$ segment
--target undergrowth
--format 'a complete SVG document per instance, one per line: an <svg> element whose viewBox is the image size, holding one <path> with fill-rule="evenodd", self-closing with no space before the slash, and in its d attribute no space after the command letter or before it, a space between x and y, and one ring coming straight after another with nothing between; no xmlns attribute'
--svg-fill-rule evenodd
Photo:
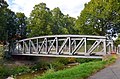
<svg viewBox="0 0 120 79"><path fill-rule="evenodd" d="M102 69L108 65L113 64L111 63L115 62L116 59L114 57L110 57L109 59L101 61L94 61L86 63L81 64L77 66L73 67L69 69L60 70L55 72L55 71L52 70L54 69L50 70L49 70L41 76L36 77L35 79L85 79L91 75L92 74L100 70L101 69Z"/></svg>

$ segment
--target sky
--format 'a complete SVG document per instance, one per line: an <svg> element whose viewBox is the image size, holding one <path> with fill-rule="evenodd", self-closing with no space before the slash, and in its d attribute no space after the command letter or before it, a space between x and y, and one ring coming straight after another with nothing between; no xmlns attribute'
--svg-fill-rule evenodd
<svg viewBox="0 0 120 79"><path fill-rule="evenodd" d="M76 17L80 15L81 10L83 10L84 6L84 4L89 2L91 0L4 0L9 4L9 8L13 11L16 12L20 12L24 13L28 18L30 14L30 13L33 9L33 7L37 4L41 3L42 2L46 3L47 7L51 9L50 10L54 9L55 7L59 7L61 10L65 15L68 14L71 16L76 18Z"/></svg>

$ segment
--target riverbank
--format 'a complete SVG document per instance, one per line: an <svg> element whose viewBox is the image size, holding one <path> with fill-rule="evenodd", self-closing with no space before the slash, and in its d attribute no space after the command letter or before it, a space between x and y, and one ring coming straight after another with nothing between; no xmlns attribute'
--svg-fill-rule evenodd
<svg viewBox="0 0 120 79"><path fill-rule="evenodd" d="M70 69L62 70L55 72L53 70L49 70L49 71L43 74L43 76L39 76L34 79L85 79L94 73L95 73L100 70L111 64L115 62L116 59L113 57L112 58L108 58L107 60L100 61L85 63L81 64Z"/></svg>
<svg viewBox="0 0 120 79"><path fill-rule="evenodd" d="M2 60L2 63L0 65L0 73L1 77L0 79L3 79L8 77L12 75L14 78L19 79L27 79L25 78L29 79L32 78L32 79L37 76L41 75L45 72L43 71L46 71L50 69L54 69L54 71L57 71L67 69L73 67L74 64L78 65L79 63L83 63L93 61L101 61L98 59L84 59L80 58L82 59L70 58L58 58L54 59L54 61L47 62L44 60L43 62L43 60L36 63L33 62L36 60L31 61L33 60L28 61L24 60L25 61L21 60L23 61L6 60ZM31 64L27 62L31 62L30 61L34 63L32 64ZM24 63L26 64L23 64ZM31 75L32 74L34 75Z"/></svg>
<svg viewBox="0 0 120 79"><path fill-rule="evenodd" d="M88 73L86 72L85 71L90 71L88 70L90 69L88 68L93 66L94 67L99 69L96 69L96 71L102 68L106 65L106 61L109 62L110 59L104 61L103 61L99 59L91 59L77 58L79 59L73 58L57 58L53 60L55 61L50 61L53 59L49 58L51 59L47 58L49 59L46 58L41 60L42 61L34 62L36 61L36 57L35 59L31 57L27 59L30 61L26 61L26 59L22 59L22 62L21 60L19 61L16 59L14 59L18 61L16 61L9 59L1 59L0 66L0 79L4 79L10 76L12 76L16 79L31 79L35 78L35 77L39 79L39 78L46 79L47 79L48 76L48 79L49 79L53 77L55 76L53 75L59 75L57 76L61 75L60 79L61 77L62 79L62 77L61 73L62 74L64 75L63 78L65 75L67 76L69 76L69 79L74 77L70 76L70 75L79 73L83 73L83 72ZM79 63L80 65L77 64L74 68L74 66L70 67L69 66L71 65L67 65L72 63ZM84 69L82 70L86 70L84 71L82 71L78 72L76 69L80 70L79 69L79 68ZM82 74L86 76L85 77L89 76L84 74ZM108 63L107 64L111 64L112 62ZM99 64L100 68L96 66L98 66ZM86 67L86 65L89 66L89 67ZM67 75L65 73L69 73ZM91 69L90 72L92 73ZM91 62L90 64L88 63ZM64 67L67 66L69 67ZM80 67L82 66L83 68ZM78 76L80 76L79 74ZM45 61L46 60L48 61ZM93 64L94 63L96 64ZM74 72L76 73L73 73Z"/></svg>

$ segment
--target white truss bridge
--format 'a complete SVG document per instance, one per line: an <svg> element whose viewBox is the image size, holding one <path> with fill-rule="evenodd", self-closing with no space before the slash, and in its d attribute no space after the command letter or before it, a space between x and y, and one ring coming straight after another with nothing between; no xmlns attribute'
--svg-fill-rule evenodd
<svg viewBox="0 0 120 79"><path fill-rule="evenodd" d="M68 57L85 58L102 58L104 55L109 54L110 54L111 51L113 51L113 40L107 40L107 37L103 36L98 36L82 35L53 35L49 36L42 36L30 38L25 39L21 40L18 41L13 44L10 51L12 52L12 55L18 55L35 56L41 56L58 57Z"/></svg>

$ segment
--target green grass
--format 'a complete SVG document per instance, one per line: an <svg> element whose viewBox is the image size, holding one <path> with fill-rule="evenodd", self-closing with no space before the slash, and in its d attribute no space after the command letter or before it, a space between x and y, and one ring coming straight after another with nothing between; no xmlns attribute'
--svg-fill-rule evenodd
<svg viewBox="0 0 120 79"><path fill-rule="evenodd" d="M84 63L69 69L61 70L56 72L52 70L52 71L51 73L49 69L49 72L44 73L43 76L39 76L34 79L85 79L94 73L105 67L105 66L110 64L114 62L115 60L115 58L109 58L108 60L104 61L98 61L94 62Z"/></svg>

